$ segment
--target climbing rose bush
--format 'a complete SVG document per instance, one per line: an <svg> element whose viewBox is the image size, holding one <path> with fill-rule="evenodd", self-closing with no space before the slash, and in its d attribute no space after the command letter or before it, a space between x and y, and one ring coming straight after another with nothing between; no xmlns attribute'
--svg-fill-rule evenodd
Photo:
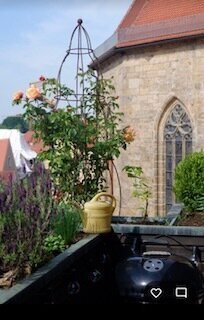
<svg viewBox="0 0 204 320"><path fill-rule="evenodd" d="M114 87L111 79L98 79L89 71L81 75L84 85L85 83L83 101L76 106L71 101L74 94L73 90L64 85L62 85L55 79L46 79L43 75L39 79L38 86L32 85L29 87L25 95L14 96L13 104L22 104L25 111L24 114L25 119L32 123L32 128L35 132L35 137L43 140L45 151L40 154L40 159L44 160L48 160L50 170L53 180L57 186L62 197L66 197L70 201L74 201L82 203L89 200L96 193L104 190L106 181L104 173L109 169L109 162L119 157L121 148L126 149L128 144L134 140L135 136L134 129L129 126L124 128L122 126L123 113L119 112L118 98L114 94ZM63 102L63 107L57 102L56 96Z"/></svg>

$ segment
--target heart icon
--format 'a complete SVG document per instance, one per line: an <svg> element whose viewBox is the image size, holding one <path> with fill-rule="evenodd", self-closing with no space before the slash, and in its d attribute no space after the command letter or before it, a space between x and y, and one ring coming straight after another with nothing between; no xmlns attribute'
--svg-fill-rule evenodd
<svg viewBox="0 0 204 320"><path fill-rule="evenodd" d="M151 295L155 298L158 298L162 293L162 292L161 288L152 288L150 291Z"/></svg>

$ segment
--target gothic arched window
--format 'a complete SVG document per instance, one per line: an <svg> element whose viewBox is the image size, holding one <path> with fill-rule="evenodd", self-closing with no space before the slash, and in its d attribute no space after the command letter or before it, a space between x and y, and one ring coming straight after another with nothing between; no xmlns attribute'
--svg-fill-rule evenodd
<svg viewBox="0 0 204 320"><path fill-rule="evenodd" d="M166 212L168 212L175 201L175 199L172 188L173 186L173 179L174 171L176 166L187 154L191 153L192 149L192 129L191 122L185 110L180 104L176 104L172 110L166 122L164 130L164 137L166 152L165 151L166 157L166 168L165 172L166 188Z"/></svg>

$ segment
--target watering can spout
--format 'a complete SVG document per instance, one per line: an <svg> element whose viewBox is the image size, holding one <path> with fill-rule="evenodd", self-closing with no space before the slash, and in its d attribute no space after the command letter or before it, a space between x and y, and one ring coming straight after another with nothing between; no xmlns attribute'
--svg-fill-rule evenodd
<svg viewBox="0 0 204 320"><path fill-rule="evenodd" d="M87 233L106 233L111 231L111 218L116 206L116 200L114 196L110 194L105 192L100 192L102 193L97 194L93 197L91 201L85 203L84 208L84 226L83 231ZM106 198L106 200L101 200L102 196Z"/></svg>

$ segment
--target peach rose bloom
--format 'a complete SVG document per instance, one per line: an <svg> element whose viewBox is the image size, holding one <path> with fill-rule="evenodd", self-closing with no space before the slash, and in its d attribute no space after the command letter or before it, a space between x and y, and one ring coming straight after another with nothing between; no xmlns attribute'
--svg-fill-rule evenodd
<svg viewBox="0 0 204 320"><path fill-rule="evenodd" d="M33 85L32 85L27 89L26 94L27 98L32 99L36 99L41 97L41 93L39 89Z"/></svg>
<svg viewBox="0 0 204 320"><path fill-rule="evenodd" d="M17 101L23 98L23 92L20 91L16 92L13 96L13 101Z"/></svg>
<svg viewBox="0 0 204 320"><path fill-rule="evenodd" d="M131 142L135 140L135 135L136 135L135 131L132 127L128 126L130 127L126 127L124 130L124 140L127 142Z"/></svg>

